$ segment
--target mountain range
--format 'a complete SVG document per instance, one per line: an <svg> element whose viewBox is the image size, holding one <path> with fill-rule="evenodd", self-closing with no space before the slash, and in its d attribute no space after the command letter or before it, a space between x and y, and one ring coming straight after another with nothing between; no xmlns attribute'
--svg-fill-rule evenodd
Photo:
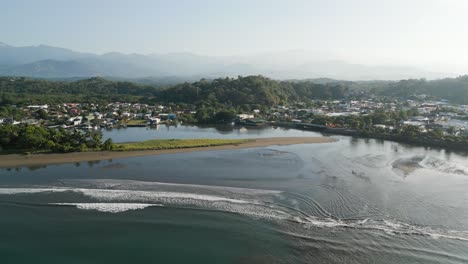
<svg viewBox="0 0 468 264"><path fill-rule="evenodd" d="M150 78L177 78L189 81L204 78L231 77L251 75L262 75L277 79L291 79L328 78L346 80L394 80L414 78L425 78L432 79L446 77L450 74L427 71L415 67L395 66L371 66L352 63L341 60L332 55L315 52L295 51L274 52L242 56L206 56L189 53L149 54L126 54L115 52L100 55L98 54L78 52L68 49L44 45L20 47L11 46L0 42L0 76L21 76L39 78L84 78L98 76L127 79Z"/></svg>

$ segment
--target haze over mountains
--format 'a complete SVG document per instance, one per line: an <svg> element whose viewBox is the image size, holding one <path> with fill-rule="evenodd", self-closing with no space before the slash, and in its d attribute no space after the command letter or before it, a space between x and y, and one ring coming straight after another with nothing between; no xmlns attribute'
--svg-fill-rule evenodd
<svg viewBox="0 0 468 264"><path fill-rule="evenodd" d="M77 52L72 50L44 45L20 47L15 47L0 42L0 76L21 76L43 78L83 78L95 76L101 76L118 78L175 77L191 80L202 78L215 78L224 76L253 75L262 75L277 79L290 79L329 78L347 80L395 80L413 78L425 78L432 79L453 76L449 74L433 72L415 67L393 66L384 65L378 66L362 65L344 61L334 55L302 51L272 52L268 53L240 56L205 56L186 53L152 54L147 55L137 54L126 54L114 52L100 55L96 54Z"/></svg>

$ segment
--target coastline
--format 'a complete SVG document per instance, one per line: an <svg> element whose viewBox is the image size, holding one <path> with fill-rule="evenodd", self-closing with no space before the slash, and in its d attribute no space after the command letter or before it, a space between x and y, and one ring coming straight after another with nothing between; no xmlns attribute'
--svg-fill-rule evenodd
<svg viewBox="0 0 468 264"><path fill-rule="evenodd" d="M146 156L192 152L237 149L264 147L278 145L310 144L319 143L325 143L336 142L336 139L325 137L279 137L277 138L264 138L252 139L244 143L236 144L230 144L217 146L182 148L172 149L152 150L118 151L75 152L69 153L35 154L26 155L14 154L4 155L0 156L0 168L13 168L25 166L33 166L82 162L117 159L124 158Z"/></svg>

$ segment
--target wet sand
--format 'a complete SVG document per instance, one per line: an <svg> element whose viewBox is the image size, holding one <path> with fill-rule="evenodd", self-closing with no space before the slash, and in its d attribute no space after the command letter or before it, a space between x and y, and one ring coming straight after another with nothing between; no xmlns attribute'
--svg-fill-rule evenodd
<svg viewBox="0 0 468 264"><path fill-rule="evenodd" d="M335 142L336 139L324 137L282 137L278 138L265 138L253 139L245 143L217 146L204 147L186 148L159 150L118 151L81 152L53 154L40 154L20 155L16 154L0 156L0 168L12 168L24 166L45 165L53 164L72 163L90 161L117 159L131 157L148 156L166 154L185 153L189 152L221 150L238 149L262 147L277 145L286 145L301 144L322 143Z"/></svg>

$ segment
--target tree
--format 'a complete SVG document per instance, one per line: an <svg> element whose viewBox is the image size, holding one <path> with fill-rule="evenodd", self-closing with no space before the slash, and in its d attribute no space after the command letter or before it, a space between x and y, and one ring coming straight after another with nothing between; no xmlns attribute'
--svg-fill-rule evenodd
<svg viewBox="0 0 468 264"><path fill-rule="evenodd" d="M235 112L227 110L221 110L215 114L214 118L216 122L232 122L232 121L235 117Z"/></svg>
<svg viewBox="0 0 468 264"><path fill-rule="evenodd" d="M47 143L50 135L49 131L45 128L41 126L33 126L27 125L21 132L19 144L21 148L28 149L32 148L35 149L47 149L48 144Z"/></svg>
<svg viewBox="0 0 468 264"><path fill-rule="evenodd" d="M401 131L401 135L407 138L408 139L417 137L421 132L419 128L420 127L408 125L406 125L402 127Z"/></svg>
<svg viewBox="0 0 468 264"><path fill-rule="evenodd" d="M105 150L112 150L116 147L115 146L111 138L107 138L109 139L105 140L102 146L102 149Z"/></svg>

